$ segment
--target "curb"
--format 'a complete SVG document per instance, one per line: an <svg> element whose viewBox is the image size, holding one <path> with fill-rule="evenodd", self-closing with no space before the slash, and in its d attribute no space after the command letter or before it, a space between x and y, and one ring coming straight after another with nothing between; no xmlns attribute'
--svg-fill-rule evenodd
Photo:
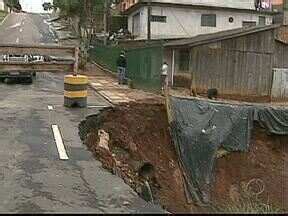
<svg viewBox="0 0 288 216"><path fill-rule="evenodd" d="M110 98L105 95L101 93L96 89L92 86L91 81L90 83L89 81L88 86L92 89L104 99L108 102L111 107L115 107L116 104L113 103L110 99Z"/></svg>
<svg viewBox="0 0 288 216"><path fill-rule="evenodd" d="M110 70L100 65L94 61L91 62L97 67L105 72L110 73L108 74L115 78L119 78L116 76L118 75L114 73Z"/></svg>
<svg viewBox="0 0 288 216"><path fill-rule="evenodd" d="M98 64L94 61L92 61L92 65L93 64L100 69L107 73L111 76L115 78L117 78L117 75L110 70ZM114 104L112 100L110 98L103 94L92 86L91 82L89 82L89 86L94 90L100 95L113 106L117 105L118 104Z"/></svg>

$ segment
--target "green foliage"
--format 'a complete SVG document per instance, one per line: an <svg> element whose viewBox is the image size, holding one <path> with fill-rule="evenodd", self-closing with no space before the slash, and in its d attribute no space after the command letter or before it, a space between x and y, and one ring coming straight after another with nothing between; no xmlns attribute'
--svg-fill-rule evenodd
<svg viewBox="0 0 288 216"><path fill-rule="evenodd" d="M116 47L106 47L102 45L98 45L94 48L89 50L89 55L91 56L92 60L96 61L99 64L106 68L115 73L117 72L117 67L116 62L122 50L120 48Z"/></svg>
<svg viewBox="0 0 288 216"><path fill-rule="evenodd" d="M76 23L72 23L78 25L77 30L74 24L74 29L81 38L81 53L80 58L82 63L85 64L87 62L89 46L92 39L92 35L94 31L97 27L97 21L101 20L102 21L104 13L109 12L105 10L105 6L109 7L114 0L53 0L53 8L59 8L63 16L71 17L79 17L79 21Z"/></svg>
<svg viewBox="0 0 288 216"><path fill-rule="evenodd" d="M20 0L4 0L4 3L7 4L5 5L11 9L15 9L20 10L22 9L22 7L19 1Z"/></svg>
<svg viewBox="0 0 288 216"><path fill-rule="evenodd" d="M106 0L53 0L53 2L54 6L58 8L68 16L70 16L77 15L82 17L82 18L86 17L87 14L84 13L87 12L87 8L88 9L90 13L95 15L101 13L99 14L103 14L104 10L104 1Z"/></svg>
<svg viewBox="0 0 288 216"><path fill-rule="evenodd" d="M44 10L44 11L48 11L52 9L53 9L53 7L51 3L49 2L44 2L42 5L42 6Z"/></svg>

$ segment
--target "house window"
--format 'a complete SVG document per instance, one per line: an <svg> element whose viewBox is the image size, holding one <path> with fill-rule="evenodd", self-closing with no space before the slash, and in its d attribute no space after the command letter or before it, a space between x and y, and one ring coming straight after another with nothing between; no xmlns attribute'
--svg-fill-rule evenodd
<svg viewBox="0 0 288 216"><path fill-rule="evenodd" d="M201 26L216 27L216 14L202 14L201 19Z"/></svg>
<svg viewBox="0 0 288 216"><path fill-rule="evenodd" d="M266 25L266 17L262 16L260 16L259 19L259 25Z"/></svg>
<svg viewBox="0 0 288 216"><path fill-rule="evenodd" d="M151 22L157 22L166 23L167 21L167 17L166 16L162 16L152 15L151 18Z"/></svg>
<svg viewBox="0 0 288 216"><path fill-rule="evenodd" d="M256 26L257 25L256 21L243 21L242 26L245 27L249 27Z"/></svg>

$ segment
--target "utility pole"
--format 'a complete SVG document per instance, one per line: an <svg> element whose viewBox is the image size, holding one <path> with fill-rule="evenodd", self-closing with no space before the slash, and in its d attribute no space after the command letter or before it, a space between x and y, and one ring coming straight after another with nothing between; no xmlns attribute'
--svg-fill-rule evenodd
<svg viewBox="0 0 288 216"><path fill-rule="evenodd" d="M148 3L148 15L147 30L147 39L149 43L151 40L151 12L152 14L151 0L149 0Z"/></svg>
<svg viewBox="0 0 288 216"><path fill-rule="evenodd" d="M104 30L104 35L105 33L104 38L104 44L106 47L107 43L107 39L108 27L108 22L107 24L108 18L108 6L109 8L108 4L109 0L104 0L104 14L103 18Z"/></svg>

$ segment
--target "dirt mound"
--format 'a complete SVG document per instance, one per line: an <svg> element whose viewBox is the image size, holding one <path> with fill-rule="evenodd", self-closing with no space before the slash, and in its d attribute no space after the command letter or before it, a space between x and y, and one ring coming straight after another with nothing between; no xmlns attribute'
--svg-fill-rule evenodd
<svg viewBox="0 0 288 216"><path fill-rule="evenodd" d="M100 116L90 118L90 122L96 123L87 123L82 124L82 139L85 139L85 134L87 134L85 143L101 162L105 168L120 176L145 199L149 201L149 197L141 188L145 187L145 181L147 177L153 194L153 199L170 212L190 212L190 205L186 204L186 200L183 185L183 181L175 150L170 138L169 127L165 111L165 105L152 102L148 104L140 104L132 103L116 107L102 112ZM99 141L98 130L102 129L110 134L109 146L110 152L96 147ZM88 125L94 129L89 131L84 125Z"/></svg>
<svg viewBox="0 0 288 216"><path fill-rule="evenodd" d="M105 110L99 115L90 117L81 123L79 127L81 138L88 147L102 163L105 168L121 177L145 199L149 201L153 200L157 203L161 204L164 208L173 213L196 212L202 211L192 204L188 204L186 198L185 193L184 184L175 149L170 136L168 122L164 105L157 102L133 103L123 105ZM233 153L217 161L216 174L216 181L212 197L215 203L224 203L232 197L231 190L240 187L240 183L247 183L253 179L260 179L265 185L265 194L263 193L263 198L267 198L264 195L269 195L269 199L279 207L287 200L287 187L285 186L285 179L287 182L287 172L283 173L284 167L284 159L287 158L287 149L284 151L284 144L287 144L287 137L269 137L261 129L257 128L254 132L250 153ZM99 139L99 130L109 133L109 142L106 135L104 141ZM105 143L106 139L109 150L103 148L99 148L99 141ZM151 199L150 188L152 192L153 196ZM145 184L146 179L149 184Z"/></svg>

